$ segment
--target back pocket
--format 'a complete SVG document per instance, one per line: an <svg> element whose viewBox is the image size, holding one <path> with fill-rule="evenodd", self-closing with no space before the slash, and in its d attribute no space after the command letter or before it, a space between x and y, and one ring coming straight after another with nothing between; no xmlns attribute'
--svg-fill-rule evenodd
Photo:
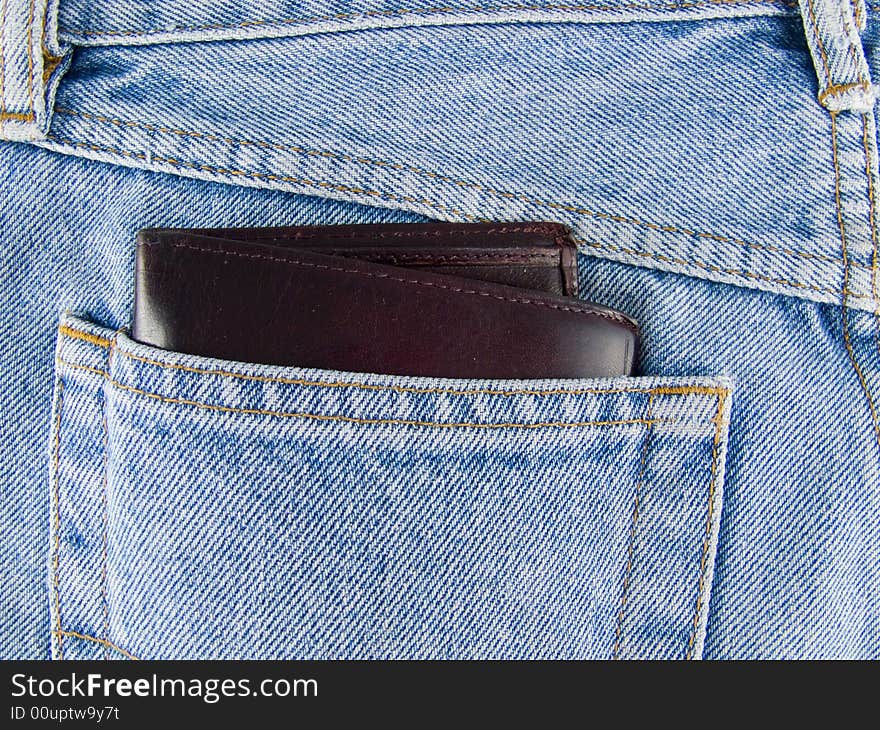
<svg viewBox="0 0 880 730"><path fill-rule="evenodd" d="M382 376L232 363L161 351L70 315L60 323L51 445L51 542L50 573L53 651L55 658L688 658L701 656L720 513L730 391L725 379L651 377L610 380L470 381Z"/></svg>

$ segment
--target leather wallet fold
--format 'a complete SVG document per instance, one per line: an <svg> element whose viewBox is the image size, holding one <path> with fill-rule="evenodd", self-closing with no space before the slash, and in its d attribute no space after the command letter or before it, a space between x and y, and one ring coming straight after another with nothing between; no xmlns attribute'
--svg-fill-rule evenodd
<svg viewBox="0 0 880 730"><path fill-rule="evenodd" d="M637 324L619 312L573 298L576 287L576 250L564 227L554 224L428 224L242 229L151 229L138 233L132 337L141 343L189 354L255 363L401 375L459 378L526 379L608 377L632 374L637 344Z"/></svg>

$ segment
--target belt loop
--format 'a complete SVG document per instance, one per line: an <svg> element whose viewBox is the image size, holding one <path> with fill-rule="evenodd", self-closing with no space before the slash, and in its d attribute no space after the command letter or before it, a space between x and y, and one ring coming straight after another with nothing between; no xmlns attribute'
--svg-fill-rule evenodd
<svg viewBox="0 0 880 730"><path fill-rule="evenodd" d="M860 30L865 27L867 13L864 0L798 0L808 43L816 70L819 84L818 102L831 112L848 111L867 112L871 110L880 90L871 83L869 69L861 41Z"/></svg>
<svg viewBox="0 0 880 730"><path fill-rule="evenodd" d="M11 140L34 140L44 138L48 130L49 110L57 81L66 69L71 53L59 46L55 35L58 0L0 0L0 138ZM47 19L51 14L51 34L47 34Z"/></svg>
<svg viewBox="0 0 880 730"><path fill-rule="evenodd" d="M867 5L866 0L853 0L852 9L856 25L859 33L861 33L865 30L867 21Z"/></svg>

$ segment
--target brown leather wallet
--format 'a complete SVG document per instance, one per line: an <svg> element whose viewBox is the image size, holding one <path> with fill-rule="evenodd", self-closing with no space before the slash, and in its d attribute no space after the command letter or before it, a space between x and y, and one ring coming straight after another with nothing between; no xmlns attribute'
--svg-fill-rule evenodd
<svg viewBox="0 0 880 730"><path fill-rule="evenodd" d="M196 355L264 364L432 377L525 379L605 377L632 375L637 344L636 322L618 312L571 297L577 290L576 249L564 227L553 223L505 224L417 224L235 229L150 229L138 233L133 338L147 345Z"/></svg>

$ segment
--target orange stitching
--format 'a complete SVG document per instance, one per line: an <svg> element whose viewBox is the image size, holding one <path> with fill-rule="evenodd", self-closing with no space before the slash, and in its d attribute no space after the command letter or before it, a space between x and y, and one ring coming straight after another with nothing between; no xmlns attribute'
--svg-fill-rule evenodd
<svg viewBox="0 0 880 730"><path fill-rule="evenodd" d="M716 482L718 449L721 439L721 430L723 423L723 411L728 392L718 393L718 407L715 422L715 432L713 444L706 526L701 555L697 599L692 626L692 632L689 640L687 658L692 659L700 613L702 606L707 564L708 549L710 540L712 523L714 515L714 501Z"/></svg>
<svg viewBox="0 0 880 730"><path fill-rule="evenodd" d="M813 0L807 0L808 8L813 31L821 57L823 64L824 73L828 84L831 85L832 81L830 73L828 60L820 34L815 14L815 10L813 4Z"/></svg>
<svg viewBox="0 0 880 730"><path fill-rule="evenodd" d="M35 117L34 113L15 113L7 112L7 113L0 115L0 122L5 121L19 121L30 122L34 121Z"/></svg>
<svg viewBox="0 0 880 730"><path fill-rule="evenodd" d="M0 37L0 120L5 119L7 112L5 102L5 44ZM2 9L0 9L0 30L5 29L6 24L7 4L7 0L2 0Z"/></svg>
<svg viewBox="0 0 880 730"><path fill-rule="evenodd" d="M628 597L629 586L635 547L635 535L640 512L640 498L642 485L646 468L647 458L651 436L650 425L646 430L641 456L639 471L636 482L631 524L628 542L627 557L623 585L618 613L615 643L612 656L615 660L619 658L624 613ZM653 393L648 398L645 418L650 421L652 417Z"/></svg>
<svg viewBox="0 0 880 730"><path fill-rule="evenodd" d="M104 640L109 641L109 613L107 575L107 561L108 503L107 499L108 479L108 455L109 443L107 417L107 398L102 388L102 420L103 442L103 467L102 490L102 557L101 570L102 602L104 625ZM107 361L107 371L110 371L113 348L108 350ZM108 659L106 645L104 658Z"/></svg>
<svg viewBox="0 0 880 730"><path fill-rule="evenodd" d="M277 20L258 20L246 21L234 24L209 24L194 26L176 26L170 32L191 32L218 30L232 30L244 28L278 25L291 25L364 19L376 17L399 17L405 15L418 15L520 11L598 11L621 10L671 10L696 8L717 5L781 5L789 8L796 7L796 3L788 2L774 2L766 0L704 0L700 2L648 3L636 3L617 5L569 5L561 4L539 5L517 4L496 7L490 6L462 8L446 7L365 11L361 13L348 13L300 18L289 18ZM94 31L70 29L61 29L61 33L86 37L95 36L119 36L150 35L169 32L157 29Z"/></svg>
<svg viewBox="0 0 880 730"><path fill-rule="evenodd" d="M850 339L847 316L847 296L846 292L848 280L848 256L846 235L842 212L840 186L840 174L838 156L836 112L831 114L832 138L832 146L835 177L835 197L838 223L841 237L844 266L844 279L841 305L842 313L842 324L845 346L851 362L867 399L873 422L876 439L880 445L880 427L873 400L863 373L857 361L853 347Z"/></svg>
<svg viewBox="0 0 880 730"><path fill-rule="evenodd" d="M842 93L859 88L866 92L866 93L871 91L871 85L865 81L861 81L858 83L850 83L835 85L830 85L818 94L817 98L820 104L824 105L828 97L834 94Z"/></svg>
<svg viewBox="0 0 880 730"><path fill-rule="evenodd" d="M58 327L59 334L72 338L85 341L103 348L109 347L113 342L109 339L71 328L71 327L65 324L63 324Z"/></svg>
<svg viewBox="0 0 880 730"><path fill-rule="evenodd" d="M663 386L652 389L651 393L655 395L684 395L695 394L717 396L724 394L729 393L729 389L721 387L705 386Z"/></svg>
<svg viewBox="0 0 880 730"><path fill-rule="evenodd" d="M139 660L139 658L128 651L122 648L110 641L105 639L101 639L74 631L70 630L60 630L53 631L53 633L59 636L64 636L77 638L83 640L92 642L114 650L120 653L129 659L134 660Z"/></svg>
<svg viewBox="0 0 880 730"><path fill-rule="evenodd" d="M326 421L333 421L366 425L395 425L438 428L465 428L488 429L517 428L529 429L548 428L565 428L632 425L650 425L645 419L626 419L601 421L568 422L502 423L438 422L383 418L359 418L340 415L316 414L301 412L286 412L252 408L242 408L204 403L188 399L164 396L121 383L107 375L107 381L114 387L168 403L181 404L214 411ZM652 423L672 423L672 421L658 421Z"/></svg>
<svg viewBox="0 0 880 730"><path fill-rule="evenodd" d="M220 369L206 369L163 362L136 355L120 350L120 356L167 369L180 370L197 374L229 377L249 381L332 388L350 388L374 391L388 391L402 393L464 395L494 395L505 396L526 395L542 397L557 395L574 395L628 393L642 393L649 391L644 388L616 388L608 389L586 388L562 388L542 390L534 389L464 389L460 390L440 387L431 387L421 388L413 386L380 385L343 381L311 381L303 379L241 374Z"/></svg>
<svg viewBox="0 0 880 730"><path fill-rule="evenodd" d="M543 390L533 389L465 389L461 390L437 387L421 388L417 387L370 384L342 381L314 381L292 378L251 375L218 369L209 369L164 362L129 353L108 340L108 344L102 347L112 347L123 357L157 367L199 374L234 378L248 381L331 388L350 388L374 391L387 391L403 393L465 395L494 395L505 396L526 395L542 397L557 395L570 395L640 393L648 393L674 395L696 394L705 395L714 395L727 389L708 386L680 386L649 388L563 388ZM105 377L107 372L98 368L72 363L57 357L59 363ZM86 334L62 324L58 331L66 336L81 339L75 335ZM62 327L67 331L61 332Z"/></svg>
<svg viewBox="0 0 880 730"><path fill-rule="evenodd" d="M64 55L58 56L53 56L44 48L42 53L43 65L42 81L44 86L48 83L49 79L58 66L64 59Z"/></svg>
<svg viewBox="0 0 880 730"><path fill-rule="evenodd" d="M563 428L636 425L673 424L679 422L672 419L655 419L651 421L644 419L628 419L601 421L567 422L503 423L437 422L379 418L358 418L339 415L316 414L301 412L286 412L258 409L241 408L204 403L197 401L160 395L127 385L116 380L106 373L100 372L109 384L121 390L132 392L163 402L186 405L213 411L243 413L253 415L262 415L323 421L337 421L367 425L401 425L443 428L466 428L489 429L515 428L534 429L548 427ZM94 372L94 368L83 366L58 358L55 361L62 366ZM700 392L696 386L694 392Z"/></svg>
<svg viewBox="0 0 880 730"><path fill-rule="evenodd" d="M233 145L251 145L260 148L294 152L310 156L324 157L413 173L462 187L478 190L489 195L584 216L642 227L659 232L684 235L804 258L840 263L840 259L824 255L765 244L758 244L735 238L673 226L658 224L620 215L599 212L576 206L557 202L534 199L526 195L499 190L474 182L442 175L419 167L320 150L310 149L305 147L234 138L112 118L60 107L55 109L55 113L72 116L122 127L141 128L150 131L191 137ZM444 206L427 201L419 201L428 206L444 210ZM85 144L54 137L59 142L81 146ZM108 151L125 154L122 150L107 147ZM147 159L145 155L138 159Z"/></svg>
<svg viewBox="0 0 880 730"><path fill-rule="evenodd" d="M848 45L848 52L854 64L859 80L866 88L866 90L870 91L870 86L858 57L856 46L847 39Z"/></svg>
<svg viewBox="0 0 880 730"><path fill-rule="evenodd" d="M316 181L290 176L245 171L189 162L151 154L150 160L173 166L217 174L280 182L289 182L308 187L380 198L381 199L427 206L458 216L470 221L479 221L477 217L439 203L423 199L355 187L323 181ZM46 138L60 143L101 152L107 152L134 159L147 160L146 153L128 151L107 146L78 142L48 134Z"/></svg>
<svg viewBox="0 0 880 730"><path fill-rule="evenodd" d="M572 239L580 245L596 249L630 254L643 257L647 257L666 262L682 265L692 265L705 270L764 281L803 289L826 293L839 294L839 290L807 284L793 280L778 279L735 269L727 269L693 260L686 260L654 253L632 249L590 242L577 238ZM870 296L847 292L852 298L870 299Z"/></svg>
<svg viewBox="0 0 880 730"><path fill-rule="evenodd" d="M863 113L862 117L863 133L862 138L865 157L865 170L868 183L870 225L872 244L872 278L871 283L874 300L874 336L875 346L880 352L880 300L878 300L877 275L878 271L878 246L875 219L876 212L875 203L875 196L869 149L867 115Z"/></svg>
<svg viewBox="0 0 880 730"><path fill-rule="evenodd" d="M54 474L53 496L55 517L55 537L53 563L53 581L56 618L56 624L59 632L61 627L60 594L59 566L60 560L60 477L59 473L60 467L60 450L61 414L63 402L63 394L64 382L59 376L58 381L58 398L52 459ZM59 659L64 660L63 639L60 633L56 637L58 641Z"/></svg>
<svg viewBox="0 0 880 730"><path fill-rule="evenodd" d="M274 181L289 182L309 187L314 187L348 193L367 195L395 201L423 205L445 211L472 221L480 220L473 216L433 201L415 198L320 181L313 181L294 177L221 168L199 163L192 163L155 155L151 155L151 160L182 168L198 170L218 174L225 174L249 178ZM776 279L748 272L716 267L695 261L691 262L664 257L656 254L614 248L591 243L572 237L574 241L595 248L623 251L686 265L691 264L703 269L805 289L838 294L837 290L823 288L790 280ZM136 159L147 160L147 153L137 153L106 146L90 144L62 138L49 134L47 139L68 145L100 152L106 152ZM857 298L871 298L863 295L851 294ZM534 203L538 205L553 206L549 203ZM560 209L570 210L559 204ZM685 233L685 228L678 232Z"/></svg>
<svg viewBox="0 0 880 730"><path fill-rule="evenodd" d="M854 64L859 80L869 88L871 87L863 69L863 65L859 59L856 46L847 35L847 40L848 52ZM856 25L855 32L858 36L859 17L857 0L849 0L849 6L853 12L853 19ZM841 18L842 26L846 29L847 24L843 16L843 8L841 4L838 9ZM862 57L864 61L864 52L862 52Z"/></svg>
<svg viewBox="0 0 880 730"><path fill-rule="evenodd" d="M32 117L35 109L34 86L34 65L32 45L33 45L33 31L35 4L37 0L30 0L28 22L27 45L28 71L28 96L30 114Z"/></svg>
<svg viewBox="0 0 880 730"><path fill-rule="evenodd" d="M63 365L78 370L89 372L103 377L107 377L107 372L103 370L96 368L84 365L72 363L56 357L56 365Z"/></svg>
<svg viewBox="0 0 880 730"><path fill-rule="evenodd" d="M426 387L383 385L343 381L313 381L302 379L279 377L250 375L219 369L208 369L163 362L132 354L122 350L117 350L122 357L158 367L204 375L227 377L249 381L313 387L336 388L349 388L373 391L386 391L402 393L464 395L490 395L507 396L526 395L542 397L556 395L614 394L621 393L641 393L652 392L646 388L615 388L603 389L595 388L567 389L563 388L543 390L519 389L504 390L498 389L468 389L460 390L437 387ZM106 371L83 365L76 365L59 359L59 362L102 376L107 375Z"/></svg>

